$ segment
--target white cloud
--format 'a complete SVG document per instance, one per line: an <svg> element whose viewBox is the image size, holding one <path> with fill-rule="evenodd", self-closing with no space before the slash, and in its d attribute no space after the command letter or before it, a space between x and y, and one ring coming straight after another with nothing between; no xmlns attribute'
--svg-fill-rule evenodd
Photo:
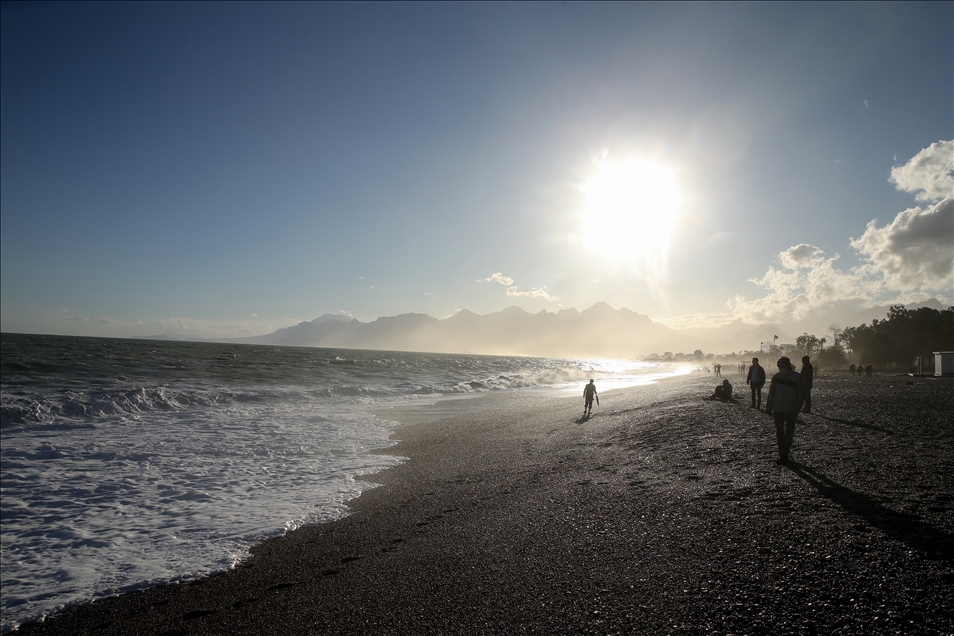
<svg viewBox="0 0 954 636"><path fill-rule="evenodd" d="M929 208L914 207L899 213L892 223L878 229L876 220L870 221L861 238L852 240L851 245L868 259L862 270L874 276L881 275L886 289L905 292L928 290L948 291L954 288L954 198L949 197Z"/></svg>
<svg viewBox="0 0 954 636"><path fill-rule="evenodd" d="M954 141L939 141L924 149L906 163L892 168L890 180L899 190L914 193L917 201L934 202L954 196Z"/></svg>
<svg viewBox="0 0 954 636"><path fill-rule="evenodd" d="M540 298L551 302L559 300L559 297L551 295L543 288L538 288L527 291L519 291L517 286L512 286L507 289L506 294L508 296L521 297L529 297Z"/></svg>
<svg viewBox="0 0 954 636"><path fill-rule="evenodd" d="M500 272L494 272L490 277L483 279L477 279L477 282L496 282L502 285L508 286L513 285L513 279L510 277L505 275Z"/></svg>
<svg viewBox="0 0 954 636"><path fill-rule="evenodd" d="M820 264L823 252L820 248L807 244L800 244L782 252L779 256L779 259L786 268L791 269L809 268Z"/></svg>
<svg viewBox="0 0 954 636"><path fill-rule="evenodd" d="M862 262L846 272L835 267L840 256L827 257L820 248L806 244L794 246L778 254L775 263L762 278L750 280L768 293L752 301L739 295L729 300L727 306L733 316L750 323L798 320L809 316L854 311L878 305L927 299L932 295L949 304L954 284L954 163L954 141L940 141L923 150L904 165L893 168L890 180L901 190L916 194L917 200L939 202L926 208L916 207L900 212L886 227L879 228L875 219L869 222L863 235L849 242Z"/></svg>
<svg viewBox="0 0 954 636"><path fill-rule="evenodd" d="M488 282L496 282L502 285L508 286L506 292L506 296L539 298L549 301L558 301L559 297L549 294L545 288L535 288L528 291L520 291L518 286L514 285L514 280L500 272L496 272L489 277L476 280L481 283Z"/></svg>
<svg viewBox="0 0 954 636"><path fill-rule="evenodd" d="M845 272L834 266L840 257L836 255L826 259L821 250L812 246L799 245L777 255L777 267L772 265L762 278L749 280L768 292L765 296L752 300L737 296L728 301L727 306L734 316L750 324L798 320L815 313L825 313L849 306L857 308L872 303L871 283L862 273L855 270Z"/></svg>

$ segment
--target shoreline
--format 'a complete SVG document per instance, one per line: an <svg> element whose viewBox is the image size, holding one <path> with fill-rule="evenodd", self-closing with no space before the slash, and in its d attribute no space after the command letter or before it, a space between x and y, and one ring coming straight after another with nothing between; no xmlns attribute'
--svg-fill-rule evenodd
<svg viewBox="0 0 954 636"><path fill-rule="evenodd" d="M452 413L438 409L393 429L397 444L374 452L408 457L407 462L361 479L379 484L348 504L352 514L340 520L301 528L252 548L252 557L234 570L191 583L152 588L65 610L41 623L21 626L20 633L179 634L262 633L909 633L954 633L954 554L954 464L944 453L954 439L954 382L924 378L818 378L813 394L817 414L801 416L790 468L775 465L774 428L768 416L748 408L745 383L731 375L739 403L705 402L716 382L708 373L608 392L594 418L580 424L581 398L535 398L515 405L502 396L480 396Z"/></svg>

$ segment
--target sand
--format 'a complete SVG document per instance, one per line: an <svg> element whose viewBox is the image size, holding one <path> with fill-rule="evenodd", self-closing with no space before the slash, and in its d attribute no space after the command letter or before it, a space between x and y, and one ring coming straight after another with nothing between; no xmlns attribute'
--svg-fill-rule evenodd
<svg viewBox="0 0 954 636"><path fill-rule="evenodd" d="M368 478L381 485L350 503L353 514L336 522L305 527L254 548L252 558L234 571L189 584L155 588L68 610L20 631L29 634L784 634L953 634L954 618L954 381L924 377L816 378L814 414L800 416L790 466L776 464L774 424L767 414L751 409L743 380L731 374L740 402L705 401L717 382L709 376L696 375L602 394L594 417L581 423L581 398L516 400L511 393L388 414L406 424L393 432L400 443L384 452L410 457L406 463Z"/></svg>

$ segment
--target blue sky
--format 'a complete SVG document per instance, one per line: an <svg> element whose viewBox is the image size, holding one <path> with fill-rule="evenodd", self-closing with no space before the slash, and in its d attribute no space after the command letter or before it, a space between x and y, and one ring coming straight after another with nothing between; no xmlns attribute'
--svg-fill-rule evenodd
<svg viewBox="0 0 954 636"><path fill-rule="evenodd" d="M864 305L952 297L950 171L954 122L954 12L952 3L568 4L36 3L2 5L2 190L1 310L3 331L108 335L236 336L263 333L329 312L346 312L363 320L410 311L445 317L462 308L486 314L516 304L529 311L587 307L600 300L679 325L847 316ZM579 241L587 219L586 185L606 164L634 159L671 171L680 191L671 234L649 262L644 254L608 253Z"/></svg>

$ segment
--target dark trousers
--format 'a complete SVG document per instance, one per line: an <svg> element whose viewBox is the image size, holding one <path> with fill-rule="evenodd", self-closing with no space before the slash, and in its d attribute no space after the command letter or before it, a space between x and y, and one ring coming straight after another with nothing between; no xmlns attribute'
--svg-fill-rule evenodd
<svg viewBox="0 0 954 636"><path fill-rule="evenodd" d="M762 385L750 384L752 399L752 406L760 409L761 403L761 395Z"/></svg>
<svg viewBox="0 0 954 636"><path fill-rule="evenodd" d="M804 402L802 412L807 413L811 413L812 407L811 392L811 388L806 388Z"/></svg>
<svg viewBox="0 0 954 636"><path fill-rule="evenodd" d="M796 421L798 413L779 413L775 412L773 415L776 425L777 441L780 458L787 460L793 443Z"/></svg>

